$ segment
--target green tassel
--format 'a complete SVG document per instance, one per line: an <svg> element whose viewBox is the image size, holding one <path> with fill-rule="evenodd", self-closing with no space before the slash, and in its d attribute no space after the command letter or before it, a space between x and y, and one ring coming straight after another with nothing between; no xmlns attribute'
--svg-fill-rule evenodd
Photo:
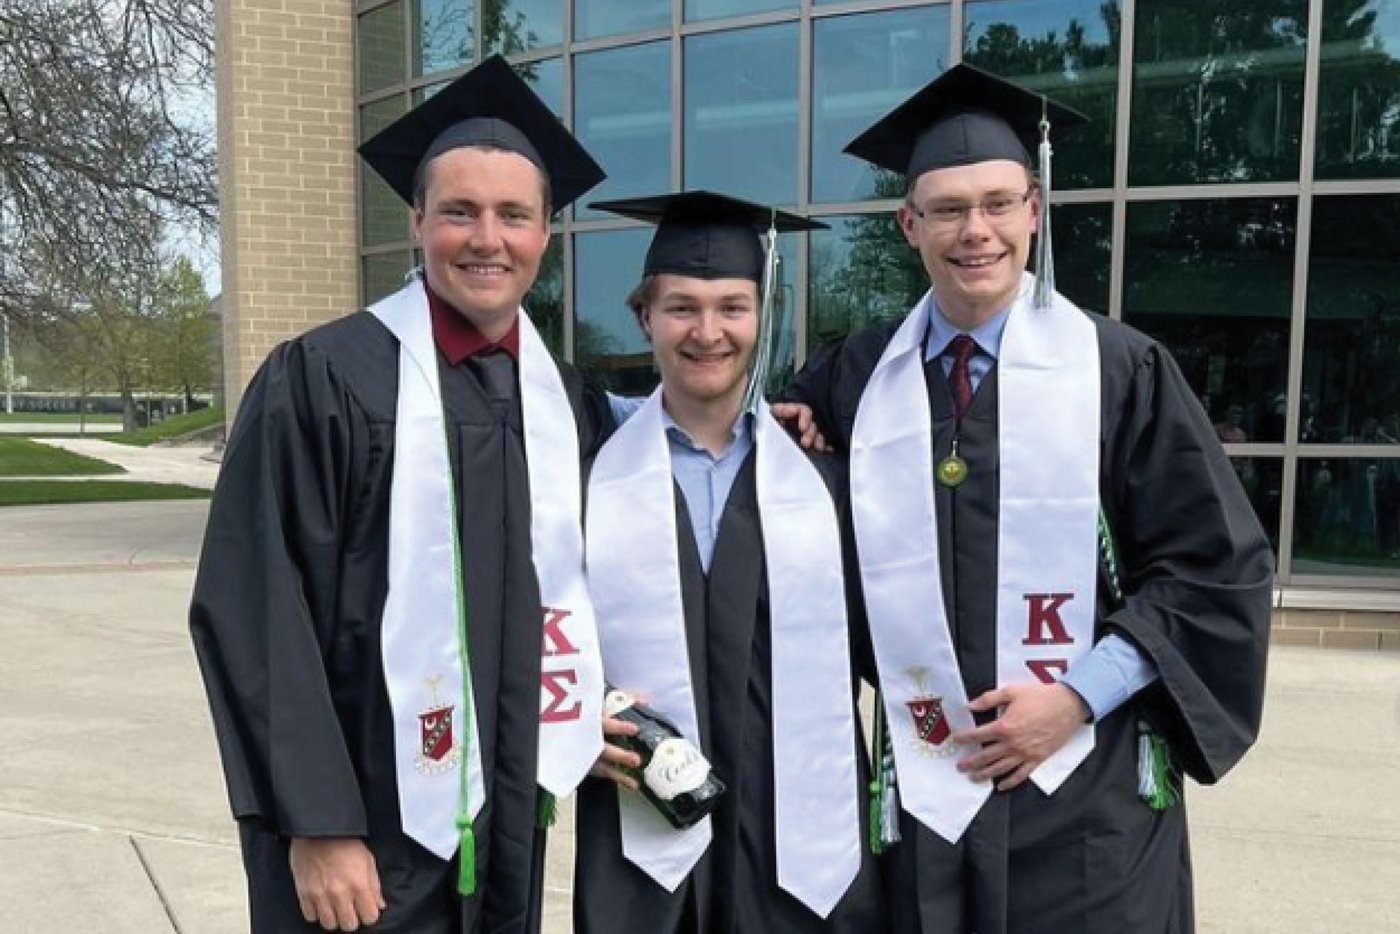
<svg viewBox="0 0 1400 934"><path fill-rule="evenodd" d="M546 790L540 789L537 801L536 825L538 829L549 829L554 825L557 819L557 803L554 795Z"/></svg>
<svg viewBox="0 0 1400 934"><path fill-rule="evenodd" d="M459 873L457 886L459 894L465 897L474 896L476 889L476 866L474 832L470 818L459 817L458 824L462 831L459 848Z"/></svg>
<svg viewBox="0 0 1400 934"><path fill-rule="evenodd" d="M882 783L877 776L869 783L869 805L868 810L869 832L869 844L870 852L874 855L880 855L885 851L881 833L882 799Z"/></svg>
<svg viewBox="0 0 1400 934"><path fill-rule="evenodd" d="M1139 764L1139 796L1151 810L1161 812L1173 806L1180 801L1179 778L1172 766L1168 747L1164 738L1144 722L1139 721Z"/></svg>

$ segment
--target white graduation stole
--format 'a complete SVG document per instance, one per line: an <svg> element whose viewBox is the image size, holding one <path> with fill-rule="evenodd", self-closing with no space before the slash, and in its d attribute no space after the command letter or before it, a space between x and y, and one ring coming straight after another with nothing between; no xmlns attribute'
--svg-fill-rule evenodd
<svg viewBox="0 0 1400 934"><path fill-rule="evenodd" d="M859 869L861 825L844 583L836 512L820 475L763 407L756 415L756 476L769 593L772 654L775 814L779 884L820 916L825 918L847 890ZM676 535L675 499L670 453L662 419L662 392L659 388L598 453L590 480L587 525L588 578L597 612L605 668L611 683L642 694L696 744L700 739L688 654ZM674 829L639 795L618 790L623 854L669 891L675 891L707 848L713 835L708 817L681 832Z"/></svg>
<svg viewBox="0 0 1400 934"><path fill-rule="evenodd" d="M917 304L888 344L860 400L850 447L852 502L865 597L904 809L944 839L956 843L992 791L991 782L975 782L956 769L957 761L974 750L949 743L949 734L975 726L950 634L941 580L929 410L921 347L934 309L932 291ZM1092 647L1094 636L1099 455L1100 383L1097 334L1092 321L1058 293L1048 309L1030 306L1031 277L1025 276L1007 321L998 361L999 470L997 604L998 685L1055 680ZM1093 748L1093 726L1085 724L1030 776L1045 793L1052 794Z"/></svg>
<svg viewBox="0 0 1400 934"><path fill-rule="evenodd" d="M463 597L459 561L471 561L470 541L458 552L455 499L435 346L424 285L417 279L369 309L400 341L400 371L390 512L388 590L381 628L384 673L393 712L396 772L404 832L443 859L450 859L460 842L456 819L461 806L474 819L486 800L476 713L466 658ZM602 676L592 609L583 575L578 441L572 409L555 365L528 317L520 312L520 383L530 490L533 560L541 591L543 626L538 783L555 795L567 794L577 785L601 749Z"/></svg>

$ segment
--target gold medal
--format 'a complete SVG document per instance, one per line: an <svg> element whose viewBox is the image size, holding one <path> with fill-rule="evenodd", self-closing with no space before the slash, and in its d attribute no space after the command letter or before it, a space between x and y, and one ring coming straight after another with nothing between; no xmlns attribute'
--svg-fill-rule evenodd
<svg viewBox="0 0 1400 934"><path fill-rule="evenodd" d="M955 488L963 483L968 475L968 467L965 461L958 455L958 444L955 438L949 455L939 462L936 468L936 476L939 483L947 488Z"/></svg>

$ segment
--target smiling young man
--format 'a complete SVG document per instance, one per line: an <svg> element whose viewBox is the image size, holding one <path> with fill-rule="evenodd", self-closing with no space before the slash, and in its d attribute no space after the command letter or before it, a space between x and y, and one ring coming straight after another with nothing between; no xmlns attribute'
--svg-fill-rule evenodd
<svg viewBox="0 0 1400 934"><path fill-rule="evenodd" d="M605 671L611 684L644 697L701 750L727 788L713 814L686 830L675 830L635 791L637 756L609 743L578 800L575 929L580 934L712 934L883 931L884 916L861 817L864 765L853 691L840 537L830 461L812 461L790 440L750 389L752 360L762 339L761 293L767 262L756 229L797 230L819 224L706 191L680 194L593 205L657 225L640 284L627 300L652 346L662 384L601 450L589 476L587 571L598 617ZM628 732L620 721L608 719L608 733Z"/></svg>
<svg viewBox="0 0 1400 934"><path fill-rule="evenodd" d="M1037 283L1023 273L1036 236L1049 237L1031 150L1048 166L1048 135L1083 119L1044 98L962 64L944 73L861 135L846 150L908 180L898 226L922 259L932 287L903 321L863 330L814 355L787 396L812 407L825 436L848 454L856 547L898 785L901 841L889 853L892 931L926 934L1030 934L1119 931L1184 932L1193 929L1185 812L1173 793L1181 772L1211 783L1232 767L1257 736L1273 581L1269 545L1196 398L1164 347L1116 321L1081 312L1055 291L1047 262Z"/></svg>
<svg viewBox="0 0 1400 934"><path fill-rule="evenodd" d="M593 763L600 747L601 671L582 563L580 466L611 423L606 402L548 353L521 306L548 244L550 214L601 181L602 172L543 104L498 56L477 66L364 145L362 155L412 207L412 229L424 253L424 274L369 309L315 329L275 349L249 388L231 434L213 503L191 611L191 628L210 698L249 880L252 930L258 934L360 929L407 934L531 933L540 930L544 835L536 821L547 792L567 794Z"/></svg>

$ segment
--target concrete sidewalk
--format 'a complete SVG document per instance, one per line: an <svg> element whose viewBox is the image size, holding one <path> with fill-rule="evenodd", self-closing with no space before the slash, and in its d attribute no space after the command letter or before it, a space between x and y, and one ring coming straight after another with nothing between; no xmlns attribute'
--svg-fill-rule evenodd
<svg viewBox="0 0 1400 934"><path fill-rule="evenodd" d="M140 447L91 438L52 438L34 437L34 441L113 464L128 471L124 474L96 477L76 477L72 480L94 479L176 483L203 489L213 489L219 469L218 461L209 459L211 449L208 445ZM66 479L50 477L44 479Z"/></svg>
<svg viewBox="0 0 1400 934"><path fill-rule="evenodd" d="M242 874L209 721L184 618L207 503L186 501L4 509L0 513L0 805L0 928L6 934L44 934L88 930L112 934L233 934L247 929ZM1359 934L1400 928L1400 655L1282 648L1274 650L1264 735L1258 747L1219 788L1190 788L1199 931L1221 934ZM568 888L572 840L567 806L551 853L548 934L568 933Z"/></svg>

